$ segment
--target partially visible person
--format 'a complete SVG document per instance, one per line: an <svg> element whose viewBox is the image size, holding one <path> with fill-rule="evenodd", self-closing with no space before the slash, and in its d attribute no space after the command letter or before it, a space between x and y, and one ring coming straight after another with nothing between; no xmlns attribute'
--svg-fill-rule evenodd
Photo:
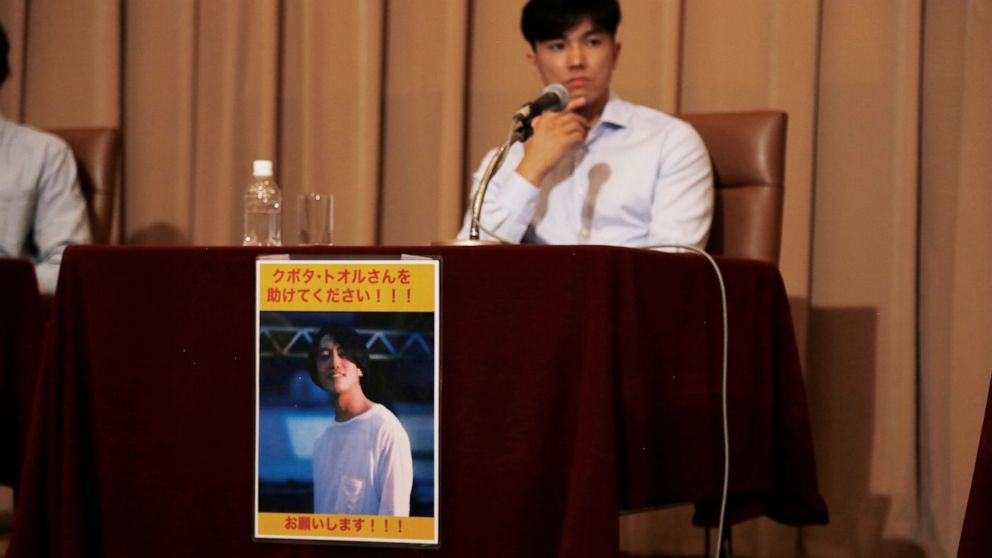
<svg viewBox="0 0 992 558"><path fill-rule="evenodd" d="M704 248L712 219L714 194L710 159L700 136L689 124L662 112L622 100L611 91L611 81L622 47L616 36L621 17L618 0L529 0L521 13L521 31L529 46L527 61L544 84L559 83L567 88L571 100L562 112L546 112L533 121L533 137L523 145L517 143L510 148L503 165L490 182L480 221L484 239L495 237L511 242L559 244L601 244L637 247L675 243ZM493 152L489 152L474 176L475 189ZM458 237L467 238L471 217L470 208Z"/></svg>
<svg viewBox="0 0 992 558"><path fill-rule="evenodd" d="M332 394L335 414L334 422L315 440L312 457L314 485L314 513L398 516L409 516L413 476L412 453L408 435L395 415L385 407L368 399L364 393L360 379L370 370L368 350L356 331L346 327L328 327L317 333L309 361L311 379L320 387Z"/></svg>
<svg viewBox="0 0 992 558"><path fill-rule="evenodd" d="M59 267L64 249L70 245L91 242L91 234L86 205L78 180L76 164L69 146L60 138L7 120L0 113L0 257L17 257L28 258L34 262L40 291L49 295L55 291ZM10 45L6 32L0 23L0 89L10 75L9 56Z"/></svg>

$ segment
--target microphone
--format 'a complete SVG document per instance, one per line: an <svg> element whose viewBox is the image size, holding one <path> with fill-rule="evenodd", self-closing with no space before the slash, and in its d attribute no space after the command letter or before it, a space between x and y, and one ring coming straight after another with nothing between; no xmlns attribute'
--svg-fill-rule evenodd
<svg viewBox="0 0 992 558"><path fill-rule="evenodd" d="M525 126L530 126L531 121L539 115L546 111L559 111L565 108L569 101L569 94L567 88L560 84L554 83L546 86L542 95L533 101L525 104L514 114L513 118Z"/></svg>

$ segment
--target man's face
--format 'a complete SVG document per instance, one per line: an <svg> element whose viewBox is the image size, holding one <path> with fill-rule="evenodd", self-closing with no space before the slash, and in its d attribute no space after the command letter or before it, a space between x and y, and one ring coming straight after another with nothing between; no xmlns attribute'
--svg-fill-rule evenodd
<svg viewBox="0 0 992 558"><path fill-rule="evenodd" d="M320 341L316 364L320 385L328 391L339 395L347 392L359 385L359 379L364 373L351 361L340 356L336 346L329 336L324 336Z"/></svg>
<svg viewBox="0 0 992 558"><path fill-rule="evenodd" d="M572 28L568 30L562 38L536 42L533 49L528 54L528 59L534 67L545 84L561 83L568 89L570 98L585 97L587 107L601 109L608 99L610 82L619 54L620 46L607 32L594 26L590 18L584 18Z"/></svg>

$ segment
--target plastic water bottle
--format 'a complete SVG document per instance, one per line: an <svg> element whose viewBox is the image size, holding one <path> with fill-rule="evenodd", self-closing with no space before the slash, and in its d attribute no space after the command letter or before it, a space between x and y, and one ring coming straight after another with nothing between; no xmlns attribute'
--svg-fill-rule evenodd
<svg viewBox="0 0 992 558"><path fill-rule="evenodd" d="M254 160L253 165L253 179L245 195L244 222L244 231L243 246L281 246L281 221L282 195L280 189L273 179L272 164L271 160Z"/></svg>

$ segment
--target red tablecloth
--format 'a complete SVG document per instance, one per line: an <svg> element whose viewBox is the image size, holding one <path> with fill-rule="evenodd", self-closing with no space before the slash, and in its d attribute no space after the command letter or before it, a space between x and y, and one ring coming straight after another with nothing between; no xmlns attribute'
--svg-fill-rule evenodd
<svg viewBox="0 0 992 558"><path fill-rule="evenodd" d="M436 254L442 257L440 556L602 556L616 554L619 544L617 509L697 501L699 522L710 520L722 486L722 448L720 424L720 305L716 280L708 263L700 258L616 247L534 247L293 249L299 253L366 254ZM53 324L54 352L43 367L42 404L35 416L10 556L395 556L436 552L411 549L335 547L252 542L254 370L254 248L137 248L77 247L66 252ZM804 388L784 288L776 268L756 262L721 259L730 301L731 518L738 520L763 514L789 524L824 523L828 514L817 487Z"/></svg>
<svg viewBox="0 0 992 558"><path fill-rule="evenodd" d="M26 430L41 353L45 312L39 293L33 266L28 260L0 258L0 296L3 300L0 316L0 484L16 487L25 438L23 434Z"/></svg>

